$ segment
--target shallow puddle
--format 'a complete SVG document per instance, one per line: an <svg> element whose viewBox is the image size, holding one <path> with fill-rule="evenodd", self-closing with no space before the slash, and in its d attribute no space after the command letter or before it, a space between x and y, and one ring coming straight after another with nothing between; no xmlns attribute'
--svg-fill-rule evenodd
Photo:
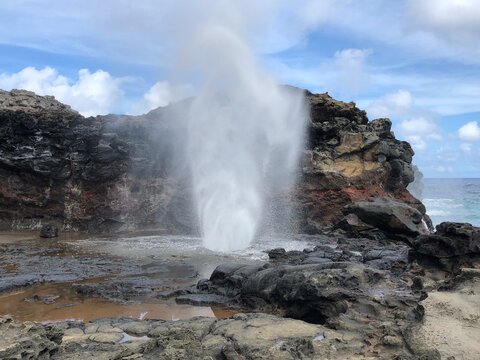
<svg viewBox="0 0 480 360"><path fill-rule="evenodd" d="M216 266L225 262L260 263L268 259L266 248L283 247L288 250L300 250L315 243L315 239L308 237L262 237L245 250L229 253L218 253L205 249L200 238L189 236L158 235L131 233L101 237L84 234L62 232L57 239L41 239L36 231L0 232L0 249L5 249L4 257L0 255L0 285L5 289L31 285L36 282L55 281L41 284L0 295L0 315L11 314L17 321L49 321L75 319L86 321L107 317L125 317L170 320L188 319L196 316L219 317L230 317L238 311L213 307L178 304L173 300L159 300L153 295L148 298L140 298L143 289L157 293L195 284L201 278L208 278ZM72 283L101 283L116 296L116 284L125 285L123 291L133 284L136 293L131 295L122 293L124 299L135 298L139 303L125 304L79 294L71 287Z"/></svg>
<svg viewBox="0 0 480 360"><path fill-rule="evenodd" d="M4 231L0 232L0 244L8 244L28 241L32 241L41 243L46 244L54 242L63 241L68 241L79 240L88 238L88 236L82 233L70 232L61 232L57 238L49 239L41 238L39 235L39 230L26 230L24 231Z"/></svg>
<svg viewBox="0 0 480 360"><path fill-rule="evenodd" d="M72 289L70 283L50 283L36 286L0 296L0 315L10 314L17 321L53 321L71 319L81 320L86 322L95 319L109 317L129 317L137 319L149 319L176 320L187 319L197 316L201 316L222 318L229 317L238 312L238 310L223 309L205 306L194 306L183 304L176 304L174 300L153 302L151 298L145 303L121 304L97 298L86 298L79 295Z"/></svg>

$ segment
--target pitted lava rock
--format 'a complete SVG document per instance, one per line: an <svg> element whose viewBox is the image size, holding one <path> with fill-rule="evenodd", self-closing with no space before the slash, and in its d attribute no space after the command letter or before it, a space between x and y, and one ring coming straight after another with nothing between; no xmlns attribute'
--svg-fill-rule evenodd
<svg viewBox="0 0 480 360"><path fill-rule="evenodd" d="M51 238L58 237L58 229L55 225L45 224L47 225L43 225L40 231L40 237L45 238Z"/></svg>
<svg viewBox="0 0 480 360"><path fill-rule="evenodd" d="M360 341L359 354L366 355L393 353L397 356L413 356L412 351L408 348L409 339L406 335L411 327L420 322L423 317L423 308L420 302L426 297L421 280L409 273L409 246L405 244L384 243L368 238L358 239L325 237L323 244L303 251L286 251L280 247L269 251L270 262L255 264L229 263L218 266L208 280L202 280L198 282L196 289L190 289L190 294L183 294L177 297L181 302L198 303L208 299L214 304L216 298L221 299L221 304L225 305L227 299L239 306L260 311L271 312L321 325L333 330L353 334L356 340Z"/></svg>
<svg viewBox="0 0 480 360"><path fill-rule="evenodd" d="M434 265L446 271L452 272L456 272L462 267L480 268L480 228L467 223L444 222L436 226L436 233L419 236L414 240L412 253L420 260L434 260Z"/></svg>

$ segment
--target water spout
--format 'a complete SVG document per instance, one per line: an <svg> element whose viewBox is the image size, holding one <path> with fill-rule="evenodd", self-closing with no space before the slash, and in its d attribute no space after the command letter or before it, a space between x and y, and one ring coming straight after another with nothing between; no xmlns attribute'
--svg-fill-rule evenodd
<svg viewBox="0 0 480 360"><path fill-rule="evenodd" d="M303 145L303 137L307 114L303 91L280 86L257 66L252 51L238 34L224 26L206 26L197 34L191 50L195 55L197 70L201 79L201 87L191 106L188 116L188 158L191 170L195 200L205 247L217 251L230 251L248 247L254 238L262 217L266 192L275 184L285 186L294 182L294 175Z"/></svg>

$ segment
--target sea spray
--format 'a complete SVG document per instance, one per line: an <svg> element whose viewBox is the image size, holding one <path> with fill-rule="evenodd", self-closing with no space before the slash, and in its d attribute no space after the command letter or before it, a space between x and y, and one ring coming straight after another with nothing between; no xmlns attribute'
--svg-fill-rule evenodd
<svg viewBox="0 0 480 360"><path fill-rule="evenodd" d="M187 155L191 170L194 195L205 247L217 251L230 251L248 247L254 238L262 217L266 193L273 186L292 186L295 172L303 145L303 137L307 116L307 108L303 92L297 89L280 86L257 66L253 52L239 34L227 26L207 24L196 33L189 51L195 59L195 68L200 80L199 92L192 102L188 115Z"/></svg>
<svg viewBox="0 0 480 360"><path fill-rule="evenodd" d="M273 224L288 224L290 214L287 197L295 179L294 175L303 145L304 126L308 117L303 91L281 86L257 65L254 53L263 55L277 53L302 42L309 30L317 25L324 15L317 5L309 1L290 2L271 0L216 0L194 1L181 0L160 2L147 0L127 6L105 7L109 20L101 24L115 24L115 33L134 43L129 55L137 56L136 48L148 49L147 54L158 56L162 69L170 69L161 80L175 85L184 84L195 89L195 96L165 110L177 126L169 140L175 143L173 169L180 182L184 181L185 171L189 172L198 223L206 248L219 251L229 251L247 247L258 233ZM152 87L153 100L148 96L146 100L152 103L164 103L158 87ZM272 216L272 212L280 207L281 216ZM159 137L158 142L161 149L165 140ZM273 197L282 201L270 202ZM264 66L268 56L263 56ZM190 195L183 191L186 199Z"/></svg>

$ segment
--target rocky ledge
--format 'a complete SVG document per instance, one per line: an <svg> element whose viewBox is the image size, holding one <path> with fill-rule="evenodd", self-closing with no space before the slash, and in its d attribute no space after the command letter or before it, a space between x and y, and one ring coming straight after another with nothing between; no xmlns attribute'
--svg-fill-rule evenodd
<svg viewBox="0 0 480 360"><path fill-rule="evenodd" d="M452 296L463 296L454 292L459 289L472 298L460 301L479 303L480 288L478 284L480 264L480 249L478 244L480 229L467 224L441 223L434 234L418 235L413 241L413 245L389 240L369 238L350 238L340 234L327 236L319 239L319 246L301 251L287 251L281 248L269 250L269 261L261 264L230 263L218 266L209 278L198 282L196 286L177 291L175 295L177 301L193 304L218 304L234 306L272 313L321 325L335 331L355 346L354 354L359 358L440 359L440 353L428 349L437 345L438 340L418 341L416 333L426 332L423 328L425 312L423 302L428 296L427 291L453 291ZM459 328L478 327L480 316L477 308ZM343 358L341 353L330 352L323 358ZM470 360L474 350L467 353L458 352ZM446 331L438 325L434 331ZM430 313L427 324L432 322Z"/></svg>
<svg viewBox="0 0 480 360"><path fill-rule="evenodd" d="M358 336L297 320L280 318L275 316L258 313L254 314L238 314L229 319L195 318L187 321L171 322L124 319L104 319L87 323L68 321L49 324L27 323L18 323L7 317L0 317L0 359L109 359L224 359L228 360L247 359L283 359L287 360L300 359L329 359L364 358L392 358L392 351L387 351L381 354L373 353L368 357L364 357L357 352L363 344ZM437 351L424 351L422 359L439 359ZM394 345L398 342L397 338L385 336L384 342ZM400 359L414 358L405 356Z"/></svg>
<svg viewBox="0 0 480 360"><path fill-rule="evenodd" d="M171 114L188 106L188 101L157 109L143 116L101 116L86 118L51 97L37 96L30 92L15 90L10 92L0 91L0 229L40 228L44 223L51 223L63 230L78 230L94 232L155 228L168 233L195 233L197 228L196 218L193 213L188 171L184 161L185 128ZM293 222L299 232L318 233L336 226L349 227L348 231L367 232L382 223L382 229L393 234L398 232L410 235L424 232L430 225L424 206L407 191L406 186L413 181L412 158L413 152L409 144L395 139L388 119L368 120L365 112L357 108L354 103L346 103L332 99L328 94L315 94L305 92L311 111L307 121L308 138L301 166L299 183L292 192L297 215ZM281 194L273 194L267 203L272 204L272 215L284 200ZM388 205L373 210L364 204L376 199ZM403 224L402 214L414 214L413 221ZM385 220L385 216L396 217L395 221ZM265 223L283 223L265 219Z"/></svg>
<svg viewBox="0 0 480 360"><path fill-rule="evenodd" d="M396 356L410 357L418 354L409 347L409 329L423 319L423 308L420 303L426 296L421 279L410 272L412 267L408 258L408 245L380 243L374 240L325 237L315 249L287 252L282 248L269 251L270 261L259 265L249 265L238 263L230 263L217 267L209 279L200 281L195 288L187 289L177 296L177 302L196 304L209 304L218 302L223 305L235 303L239 306L303 320L321 325L339 334L355 348L354 354L360 357L392 358ZM333 355L330 349L331 358L342 358L341 352Z"/></svg>
<svg viewBox="0 0 480 360"><path fill-rule="evenodd" d="M480 264L480 228L471 225L467 223L459 223L445 222L436 226L436 232L432 234L424 235L416 237L413 243L413 250L412 254L425 264L440 268L451 273L457 273L461 267L474 267Z"/></svg>

